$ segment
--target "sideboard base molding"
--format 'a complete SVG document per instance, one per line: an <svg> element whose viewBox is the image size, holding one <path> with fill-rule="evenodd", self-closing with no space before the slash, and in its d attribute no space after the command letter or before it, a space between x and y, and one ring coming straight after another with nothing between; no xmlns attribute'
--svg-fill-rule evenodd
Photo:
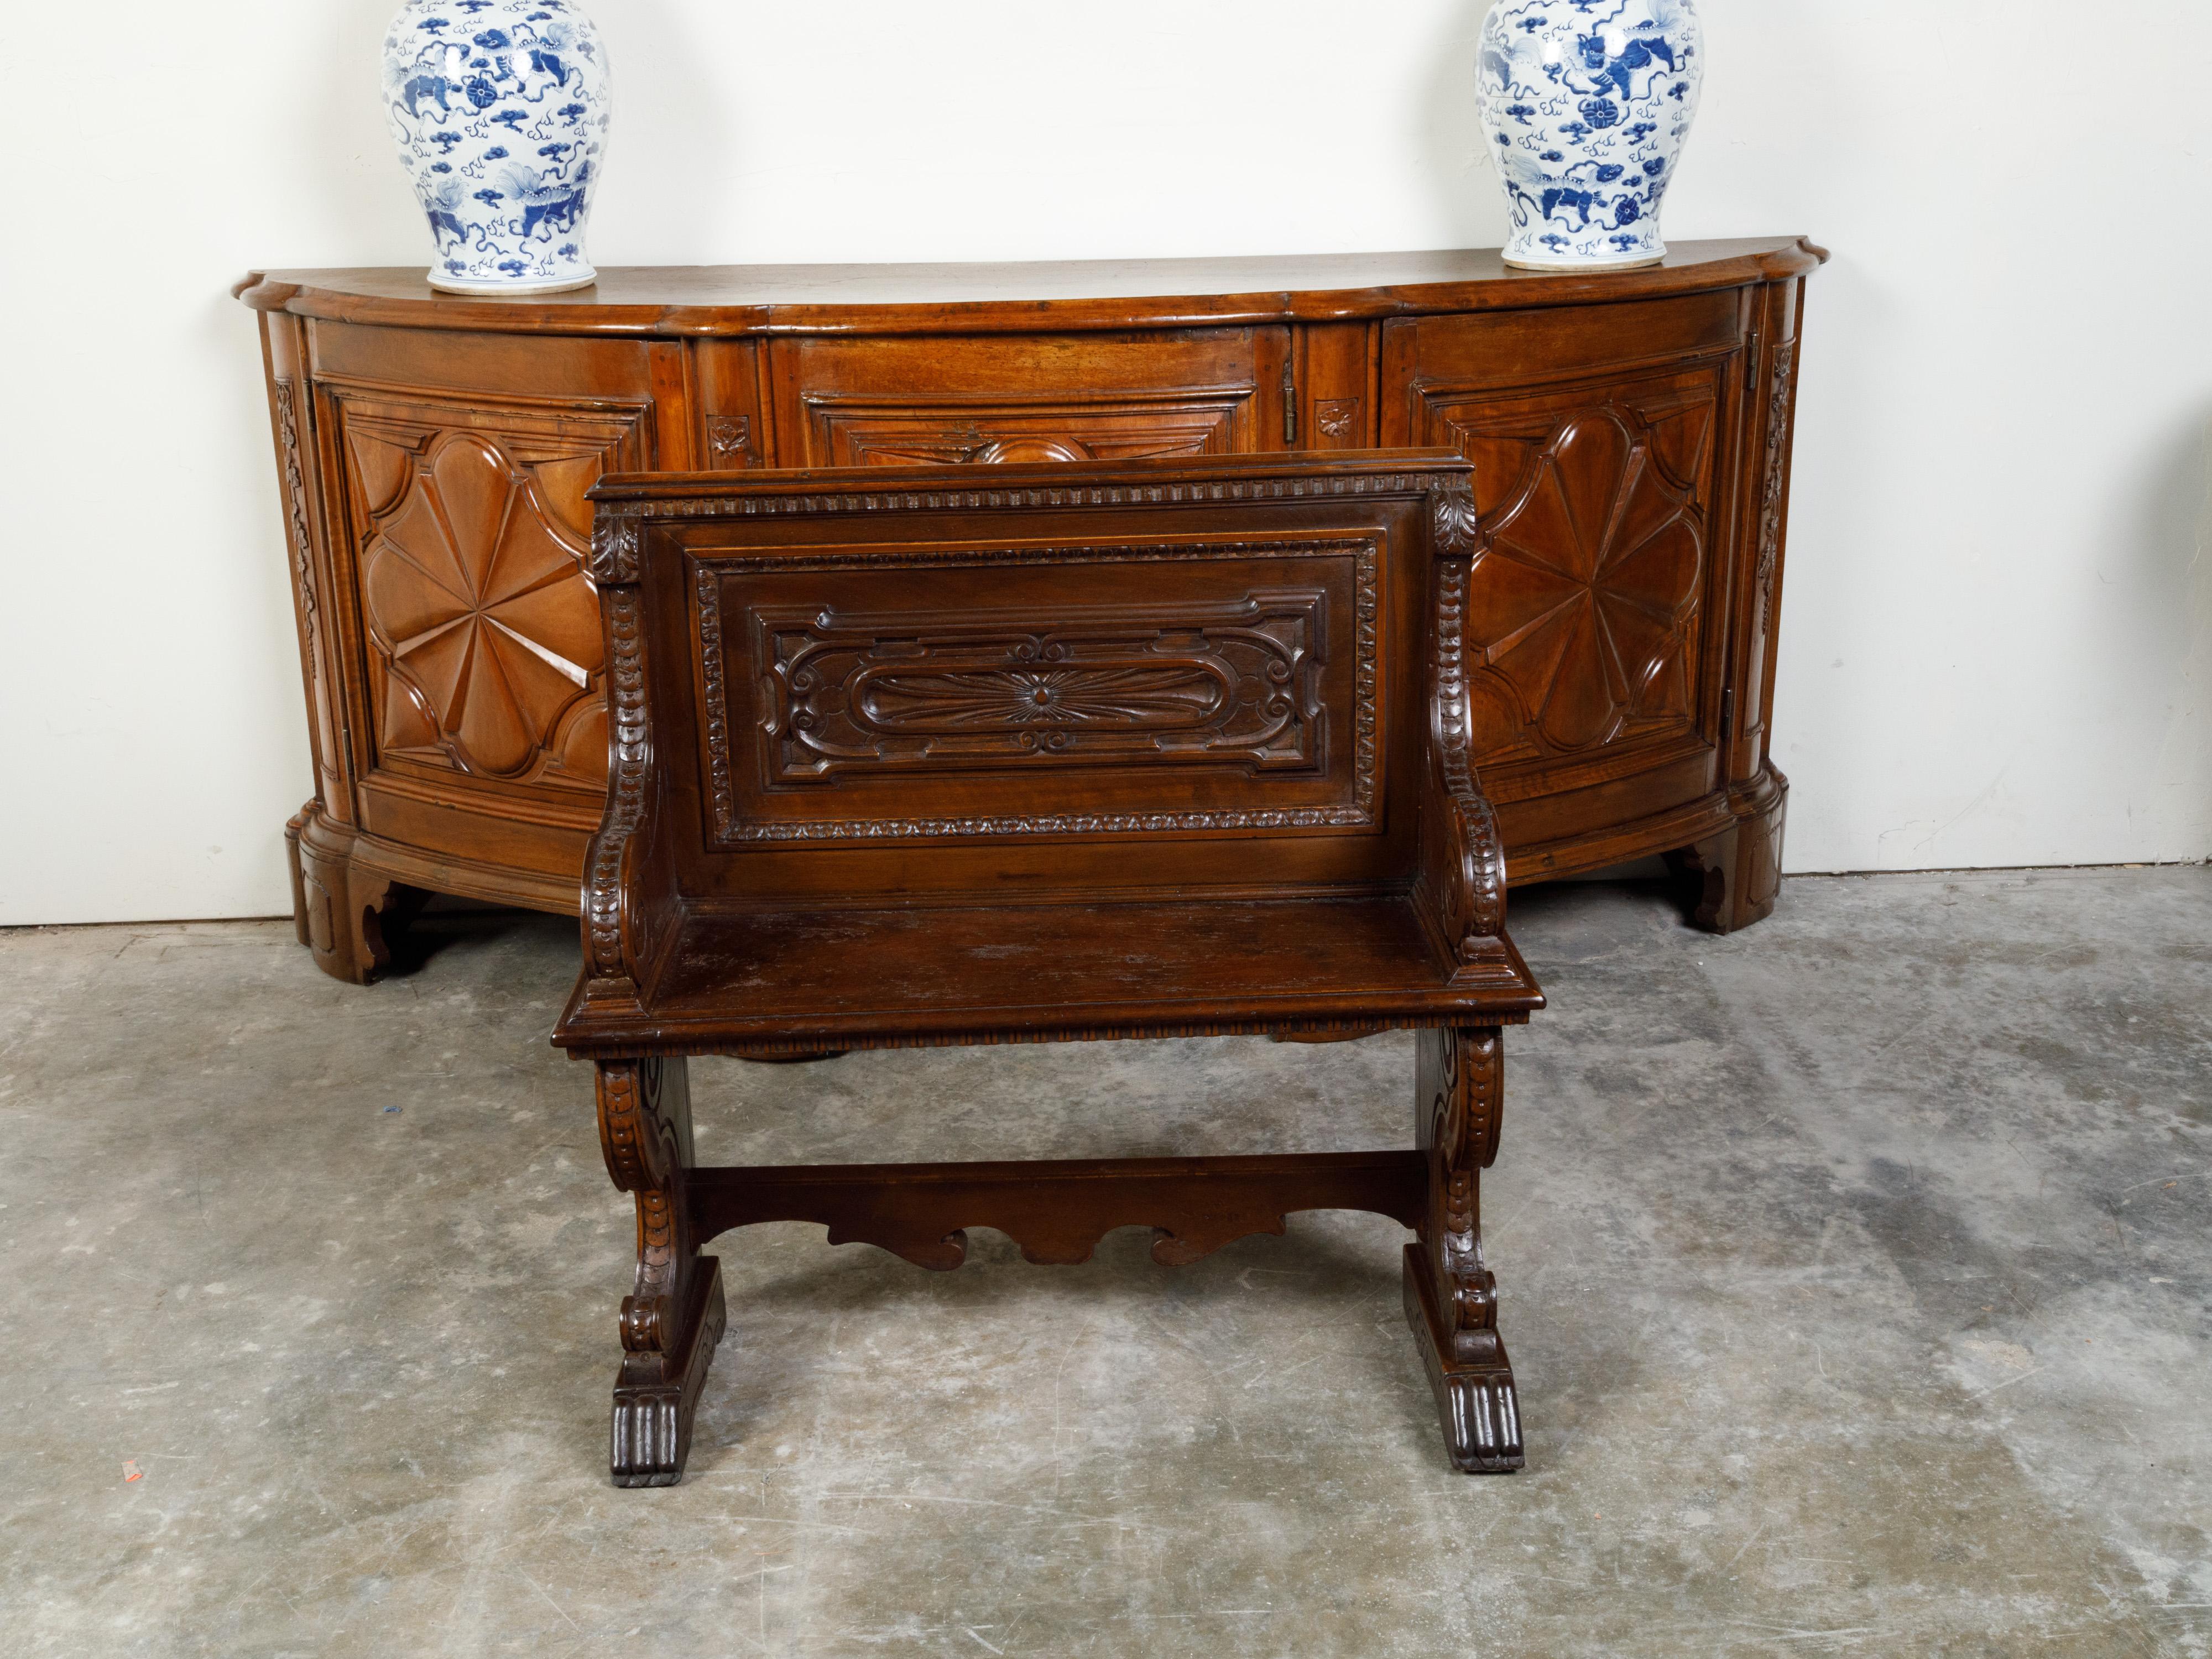
<svg viewBox="0 0 2212 1659"><path fill-rule="evenodd" d="M286 827L294 899L296 935L325 973L356 984L369 984L390 968L392 959L392 941L431 895L428 891L405 884L350 855L342 842L317 832L325 829L317 805L310 802Z"/></svg>
<svg viewBox="0 0 2212 1659"><path fill-rule="evenodd" d="M363 986L382 976L393 965L395 944L433 895L444 894L572 916L578 913L579 882L423 852L332 822L317 802L310 801L285 826L296 933L325 973Z"/></svg>

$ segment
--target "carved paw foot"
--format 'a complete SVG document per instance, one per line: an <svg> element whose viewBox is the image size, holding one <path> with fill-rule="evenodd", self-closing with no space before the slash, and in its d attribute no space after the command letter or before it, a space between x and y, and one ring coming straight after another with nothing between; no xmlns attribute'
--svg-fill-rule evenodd
<svg viewBox="0 0 2212 1659"><path fill-rule="evenodd" d="M1510 1473L1523 1468L1524 1461L1514 1381L1510 1373L1441 1375L1431 1366L1431 1387L1435 1389L1449 1456L1455 1468L1464 1473Z"/></svg>
<svg viewBox="0 0 2212 1659"><path fill-rule="evenodd" d="M1463 1473L1509 1473L1522 1468L1525 1461L1515 1382L1503 1344L1489 1332L1485 1361L1474 1366L1450 1358L1426 1264L1417 1246L1407 1249L1403 1285L1405 1312L1428 1376L1452 1467Z"/></svg>
<svg viewBox="0 0 2212 1659"><path fill-rule="evenodd" d="M696 1411L716 1346L726 1328L726 1309L716 1258L704 1257L696 1274L687 1332L677 1352L670 1355L633 1354L626 1359L614 1391L611 1430L610 1469L615 1485L620 1487L665 1486L679 1482L687 1458Z"/></svg>

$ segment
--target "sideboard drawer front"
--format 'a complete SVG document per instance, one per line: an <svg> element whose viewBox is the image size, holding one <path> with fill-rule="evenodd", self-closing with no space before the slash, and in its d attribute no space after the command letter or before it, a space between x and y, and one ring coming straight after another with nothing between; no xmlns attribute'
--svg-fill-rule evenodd
<svg viewBox="0 0 2212 1659"><path fill-rule="evenodd" d="M592 514L585 492L604 471L647 466L649 405L499 398L488 394L392 394L371 387L326 383L322 388L340 453L353 582L358 597L370 775L384 784L441 799L473 792L493 802L534 794L594 807L605 791L606 750L603 652L597 595L585 573Z"/></svg>
<svg viewBox="0 0 2212 1659"><path fill-rule="evenodd" d="M890 465L1102 459L1252 451L1280 444L1288 332L1278 328L1186 333L969 338L816 338L778 341L773 348L779 465L811 466Z"/></svg>
<svg viewBox="0 0 2212 1659"><path fill-rule="evenodd" d="M581 407L607 400L624 405L648 401L654 395L655 362L668 348L644 340L537 337L438 329L409 329L317 321L311 332L313 367L317 379L437 392L483 394L493 407L514 399Z"/></svg>
<svg viewBox="0 0 2212 1659"><path fill-rule="evenodd" d="M1508 311L1393 319L1383 324L1384 444L1408 441L1403 433L1421 424L1420 404L1427 387L1442 385L1494 389L1561 383L1571 379L1729 354L1741 345L1748 328L1752 289L1724 289L1682 297L1532 311Z"/></svg>
<svg viewBox="0 0 2212 1659"><path fill-rule="evenodd" d="M729 851L793 842L886 842L1154 831L1176 835L1268 830L1373 833L1379 825L1381 652L1375 622L1384 550L1372 533L1237 542L1200 535L1125 545L1017 546L1001 550L871 551L866 568L828 552L761 560L696 555L690 582L696 672L710 717L700 738L710 842Z"/></svg>

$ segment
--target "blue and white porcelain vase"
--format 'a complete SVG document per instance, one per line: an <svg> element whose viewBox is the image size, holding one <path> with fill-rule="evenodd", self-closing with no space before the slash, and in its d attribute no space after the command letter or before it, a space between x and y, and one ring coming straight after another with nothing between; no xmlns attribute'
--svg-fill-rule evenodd
<svg viewBox="0 0 2212 1659"><path fill-rule="evenodd" d="M437 254L428 276L432 287L455 293L545 293L586 286L597 276L585 252L586 224L605 146L612 91L605 50L592 23L570 0L407 0L390 27L384 46L383 83L388 119L431 228Z"/></svg>
<svg viewBox="0 0 2212 1659"><path fill-rule="evenodd" d="M1538 270L1619 269L1656 263L1664 254L1658 211L1698 106L1703 76L1703 35L1692 0L1496 0L1482 33L1476 82L1481 118L1507 198L1515 230L1503 256L1508 264Z"/></svg>

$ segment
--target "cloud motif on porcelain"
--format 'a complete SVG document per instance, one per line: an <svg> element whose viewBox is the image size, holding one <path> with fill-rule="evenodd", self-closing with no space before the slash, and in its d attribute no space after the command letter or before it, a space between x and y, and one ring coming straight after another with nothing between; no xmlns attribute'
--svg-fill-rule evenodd
<svg viewBox="0 0 2212 1659"><path fill-rule="evenodd" d="M1692 0L1497 0L1482 31L1476 74L1479 107L1489 147L1505 191L1515 229L1504 253L1510 262L1554 266L1633 264L1656 259L1665 252L1659 229L1660 207L1697 110L1703 77L1703 35Z"/></svg>
<svg viewBox="0 0 2212 1659"><path fill-rule="evenodd" d="M584 249L586 222L606 141L612 94L606 52L591 20L568 0L407 0L386 32L383 57L383 94L390 125L428 221L435 248L432 285L466 291L549 288L588 283L595 274Z"/></svg>

